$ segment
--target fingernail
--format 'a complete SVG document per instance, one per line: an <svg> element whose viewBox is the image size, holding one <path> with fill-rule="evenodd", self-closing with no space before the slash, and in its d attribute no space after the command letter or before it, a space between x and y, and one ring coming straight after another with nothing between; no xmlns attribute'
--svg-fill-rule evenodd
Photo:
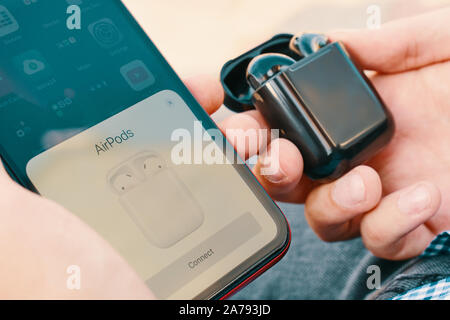
<svg viewBox="0 0 450 320"><path fill-rule="evenodd" d="M350 173L337 181L332 192L332 197L336 204L343 207L348 208L354 207L362 202L366 200L366 189L362 177L357 173Z"/></svg>
<svg viewBox="0 0 450 320"><path fill-rule="evenodd" d="M269 156L265 155L260 159L261 167L260 173L265 179L274 184L278 184L282 182L287 178L287 174L282 170L280 163L279 158L272 154Z"/></svg>
<svg viewBox="0 0 450 320"><path fill-rule="evenodd" d="M274 184L278 184L284 181L287 177L287 175L280 169L276 174L268 175L265 176L266 179L270 182Z"/></svg>
<svg viewBox="0 0 450 320"><path fill-rule="evenodd" d="M411 215L418 214L429 207L431 203L431 196L429 191L427 187L423 185L419 185L401 195L398 200L398 207L401 212L405 214Z"/></svg>
<svg viewBox="0 0 450 320"><path fill-rule="evenodd" d="M287 177L286 173L282 170L280 166L275 166L268 164L270 165L262 166L261 169L261 175L267 180L272 183L277 184L278 184L284 181ZM266 169L268 173L264 173L265 171Z"/></svg>

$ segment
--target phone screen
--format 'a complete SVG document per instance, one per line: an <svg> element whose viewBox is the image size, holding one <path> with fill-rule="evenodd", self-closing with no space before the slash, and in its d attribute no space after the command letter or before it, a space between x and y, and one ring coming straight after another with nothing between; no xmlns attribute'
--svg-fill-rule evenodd
<svg viewBox="0 0 450 320"><path fill-rule="evenodd" d="M157 297L163 299L182 299L219 297L263 266L286 247L289 238L287 224L276 206L263 190L246 166L237 160L236 154L119 0L23 1L9 0L0 2L0 150L3 161L19 182L42 195L59 203L78 216L109 242L137 272ZM77 4L81 9L81 30L67 28L67 6Z"/></svg>

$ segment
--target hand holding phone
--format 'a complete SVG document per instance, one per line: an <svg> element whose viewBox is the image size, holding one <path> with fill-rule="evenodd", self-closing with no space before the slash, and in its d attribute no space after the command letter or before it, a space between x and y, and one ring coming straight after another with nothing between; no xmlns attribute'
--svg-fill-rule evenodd
<svg viewBox="0 0 450 320"><path fill-rule="evenodd" d="M20 25L3 36L7 41L0 42L0 73L9 85L0 94L0 154L11 175L23 186L63 206L77 216L111 245L159 299L226 298L282 258L289 245L290 233L285 218L229 144L215 125L170 67L120 1L100 0L93 3L81 3L81 10L87 27L76 32L47 22L66 10L63 3L51 4L40 2L27 11L21 2L7 1L5 6ZM45 30L48 38L36 40L36 25ZM227 161L209 162L207 150ZM209 110L216 108L222 94L209 100ZM196 92L205 100L205 88Z"/></svg>
<svg viewBox="0 0 450 320"><path fill-rule="evenodd" d="M50 200L41 197L27 190L13 181L0 163L0 217L3 222L0 233L7 235L0 245L2 256L14 257L14 259L7 259L2 263L3 277L0 277L0 287L9 289L0 294L0 299L155 299L153 294L129 264L103 239L92 229L70 212ZM212 113L220 107L223 97L223 93L217 80L207 76L198 76L187 79L186 84L207 112ZM16 236L27 234L26 238ZM39 264L39 268L31 267Z"/></svg>

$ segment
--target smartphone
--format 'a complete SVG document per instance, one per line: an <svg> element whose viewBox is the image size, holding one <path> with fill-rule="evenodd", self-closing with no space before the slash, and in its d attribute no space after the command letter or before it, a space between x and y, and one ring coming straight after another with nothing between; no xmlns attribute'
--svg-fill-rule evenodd
<svg viewBox="0 0 450 320"><path fill-rule="evenodd" d="M111 244L134 269L155 295L159 299L220 299L228 297L277 262L287 250L290 240L289 227L283 215L242 161L209 162L195 159L191 162L182 160L197 150L212 150L215 155L238 159L236 153L166 61L120 0L79 0L30 2L6 0L0 4L0 146L1 158L10 175L25 187L62 205L80 218ZM74 4L80 9L80 28L69 28L67 7Z"/></svg>

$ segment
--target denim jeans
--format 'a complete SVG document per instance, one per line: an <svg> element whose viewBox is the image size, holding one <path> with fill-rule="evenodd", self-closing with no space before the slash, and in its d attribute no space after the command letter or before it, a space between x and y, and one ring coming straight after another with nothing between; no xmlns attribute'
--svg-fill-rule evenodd
<svg viewBox="0 0 450 320"><path fill-rule="evenodd" d="M380 266L381 280L386 279L394 272L400 268L406 262L392 262L376 258L367 251L359 238L343 242L331 243L326 243L317 238L306 222L304 215L303 206L299 205L279 203L290 224L292 233L292 241L290 249L284 258L277 264L235 295L232 299L363 299L373 291L367 287L367 280L372 273L367 270L368 266L375 265Z"/></svg>

